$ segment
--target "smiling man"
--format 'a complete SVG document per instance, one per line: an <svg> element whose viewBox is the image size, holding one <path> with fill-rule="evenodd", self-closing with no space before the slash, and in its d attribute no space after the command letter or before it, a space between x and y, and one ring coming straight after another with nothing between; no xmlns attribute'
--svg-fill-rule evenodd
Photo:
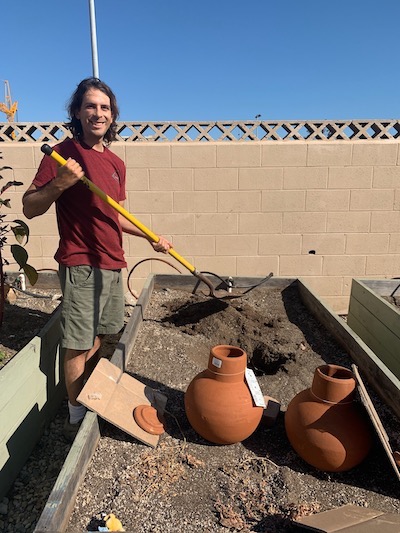
<svg viewBox="0 0 400 533"><path fill-rule="evenodd" d="M122 245L122 232L148 239L143 233L88 189L81 180L84 175L113 199L123 205L126 195L125 190L126 169L122 160L107 148L116 137L116 122L119 112L115 96L108 85L96 78L88 78L79 83L69 102L68 109L70 121L68 125L74 137L55 145L54 149L68 161L60 168L51 157L43 157L33 182L23 196L23 211L28 220L44 213L55 203L60 241L54 258L59 264L60 283L63 294L61 322L62 335L61 346L65 349L64 369L69 409L69 415L64 426L64 435L71 442L74 438L87 409L76 401L83 385L98 361L98 352L103 334L119 333L124 324L124 301L121 269L126 267ZM151 244L156 251L167 253L172 244L161 236L159 241Z"/></svg>

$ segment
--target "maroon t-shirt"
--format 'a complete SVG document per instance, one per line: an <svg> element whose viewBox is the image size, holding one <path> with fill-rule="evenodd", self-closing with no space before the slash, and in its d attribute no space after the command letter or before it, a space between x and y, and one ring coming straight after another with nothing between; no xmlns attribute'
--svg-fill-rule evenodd
<svg viewBox="0 0 400 533"><path fill-rule="evenodd" d="M88 265L108 270L124 268L126 264L122 247L122 233L118 218L118 213L110 206L89 190L81 181L62 193L56 202L57 221L60 238L59 247L54 257L57 262L66 266ZM123 161L106 147L102 153L72 139L68 139L55 146L54 150L61 154L65 159L72 158L79 162L86 176L104 192L118 203L126 199L125 192L126 170ZM44 186L56 177L57 169L57 163L50 157L44 156L32 184L39 188Z"/></svg>

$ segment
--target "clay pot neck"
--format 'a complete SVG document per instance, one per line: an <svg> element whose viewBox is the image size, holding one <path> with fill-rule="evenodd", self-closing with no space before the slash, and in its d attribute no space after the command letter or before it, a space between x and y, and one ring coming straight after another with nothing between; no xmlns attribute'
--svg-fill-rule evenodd
<svg viewBox="0 0 400 533"><path fill-rule="evenodd" d="M239 347L227 345L217 345L211 348L210 353L207 372L210 372L216 380L230 383L234 382L243 381L245 371L247 364L247 353Z"/></svg>
<svg viewBox="0 0 400 533"><path fill-rule="evenodd" d="M327 403L338 404L352 403L355 394L356 380L355 375L347 368L331 364L319 366L315 371L310 393L317 399Z"/></svg>

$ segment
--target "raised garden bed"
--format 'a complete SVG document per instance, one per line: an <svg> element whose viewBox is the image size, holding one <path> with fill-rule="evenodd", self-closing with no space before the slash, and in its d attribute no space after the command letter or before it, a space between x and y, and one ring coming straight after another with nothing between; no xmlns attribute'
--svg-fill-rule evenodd
<svg viewBox="0 0 400 533"><path fill-rule="evenodd" d="M65 390L60 363L59 342L59 309L50 316L44 327L0 369L0 414L2 430L0 441L0 499L6 494L40 438L46 426L54 417L65 395ZM15 307L6 310L12 318L14 327L20 332L22 337L29 337L29 313L34 314L29 308L19 308ZM6 321L2 333L5 336L15 332ZM48 286L41 276L39 283L39 287Z"/></svg>
<svg viewBox="0 0 400 533"><path fill-rule="evenodd" d="M374 507L383 512L398 512L397 483L386 456L378 445L368 460L351 472L332 475L316 471L300 460L286 441L282 415L273 429L259 428L246 442L228 446L213 446L198 437L188 424L183 411L183 394L194 375L204 368L210 346L221 342L240 345L246 350L264 393L276 397L284 409L294 394L310 385L314 367L327 361L348 366L355 361L364 379L373 387L380 372L371 372L375 365L374 354L352 331L343 320L329 310L301 280L274 278L264 287L229 305L189 294L195 283L191 276L155 276L150 278L143 290L111 362L134 377L167 395L167 430L158 447L151 449L109 424L99 424L96 414L88 412L35 531L73 531L89 529L99 523L101 511L116 513L127 530L143 531L233 531L290 531L291 519L349 503ZM399 423L387 407L373 394L385 421L390 420L389 435L399 432ZM260 280L238 279L237 285L255 283ZM272 303L279 305L279 315L273 309Z"/></svg>
<svg viewBox="0 0 400 533"><path fill-rule="evenodd" d="M400 404L398 396L392 394L399 387L400 373L400 307L395 303L400 295L400 280L369 280L353 279L347 321L350 328L366 343L376 356L376 365L380 370L380 374L386 377L376 383L381 395L390 403L399 415L400 407L395 406Z"/></svg>

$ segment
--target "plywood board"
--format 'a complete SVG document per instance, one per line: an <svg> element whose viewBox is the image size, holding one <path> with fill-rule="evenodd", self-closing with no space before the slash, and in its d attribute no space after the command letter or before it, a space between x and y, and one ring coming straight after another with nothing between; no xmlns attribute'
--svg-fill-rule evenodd
<svg viewBox="0 0 400 533"><path fill-rule="evenodd" d="M102 357L78 397L78 401L106 420L142 442L156 448L159 441L159 436L148 433L139 427L133 418L133 411L138 405L145 404L154 406L160 414L164 413L167 397L124 372L118 367Z"/></svg>
<svg viewBox="0 0 400 533"><path fill-rule="evenodd" d="M315 533L333 533L346 530L348 527L364 525L367 522L383 514L381 511L366 508L354 505L345 505L345 506L309 516L302 517L294 523L303 529L311 531Z"/></svg>

